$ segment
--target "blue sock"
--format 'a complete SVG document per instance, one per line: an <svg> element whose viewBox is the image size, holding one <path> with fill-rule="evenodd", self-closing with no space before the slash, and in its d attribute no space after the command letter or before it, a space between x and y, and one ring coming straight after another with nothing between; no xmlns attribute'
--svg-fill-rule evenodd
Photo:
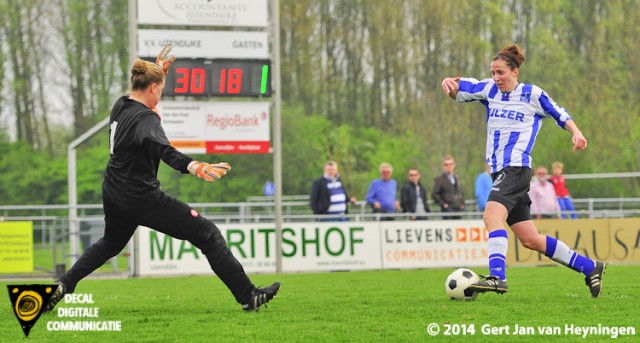
<svg viewBox="0 0 640 343"><path fill-rule="evenodd" d="M546 240L546 248L545 255L555 261L569 267L588 276L595 267L594 261L572 250L565 243L547 235Z"/></svg>
<svg viewBox="0 0 640 343"><path fill-rule="evenodd" d="M489 233L488 245L489 263L489 272L491 276L496 276L502 280L506 280L506 255L508 248L508 238L507 231L503 229L499 229Z"/></svg>

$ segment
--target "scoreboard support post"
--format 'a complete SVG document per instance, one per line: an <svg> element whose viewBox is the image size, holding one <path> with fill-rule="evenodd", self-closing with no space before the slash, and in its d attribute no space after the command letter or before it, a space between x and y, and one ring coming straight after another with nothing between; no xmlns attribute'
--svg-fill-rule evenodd
<svg viewBox="0 0 640 343"><path fill-rule="evenodd" d="M281 134L281 93L280 46L279 6L279 0L271 0L271 9L272 15L271 20L273 37L272 42L273 65L272 67L273 73L274 95L272 96L273 106L273 148L274 177L275 191L274 198L275 212L276 256L276 273L282 273L282 157Z"/></svg>

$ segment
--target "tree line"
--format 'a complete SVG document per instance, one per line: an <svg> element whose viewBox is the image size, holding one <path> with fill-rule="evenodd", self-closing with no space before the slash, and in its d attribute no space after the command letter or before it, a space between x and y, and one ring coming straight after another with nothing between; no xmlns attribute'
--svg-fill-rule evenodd
<svg viewBox="0 0 640 343"><path fill-rule="evenodd" d="M284 160L284 194L308 194L311 180L320 175L323 161L336 159L350 192L362 198L371 179L377 177L377 167L382 161L394 164L398 181L403 181L410 166L420 167L427 186L440 171L442 155L454 155L467 193L472 194L474 177L484 169L485 112L479 104L456 104L442 93L439 82L446 76L468 76L488 79L491 57L506 44L519 43L524 49L527 60L521 69L521 82L538 84L573 116L590 142L587 151L572 154L569 134L547 120L534 149L534 163L549 166L554 160L564 161L566 173L640 171L640 120L634 95L640 91L640 83L635 76L640 67L631 61L640 54L640 45L635 43L640 21L640 2L630 0L528 1L521 0L467 1L410 0L373 1L361 0L281 0L281 36ZM0 148L4 152L0 158L2 204L66 202L66 144L108 114L112 102L127 89L127 1L31 0L22 1L0 0ZM264 181L272 180L271 155L197 156L206 160L229 160L234 166L234 175L215 186L215 195L203 193L199 184L163 168L160 176L164 188L188 201L242 201L248 196L261 194ZM79 153L80 169L81 202L100 202L100 177L106 161L106 131ZM577 181L569 185L576 197L637 196L640 185L637 179ZM11 157L26 159L51 171L51 177L33 179L13 168ZM40 189L49 196L38 197L32 188Z"/></svg>

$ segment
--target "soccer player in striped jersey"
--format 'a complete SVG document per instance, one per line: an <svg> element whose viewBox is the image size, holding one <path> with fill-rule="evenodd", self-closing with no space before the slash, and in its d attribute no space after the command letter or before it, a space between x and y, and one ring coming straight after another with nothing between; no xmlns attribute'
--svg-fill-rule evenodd
<svg viewBox="0 0 640 343"><path fill-rule="evenodd" d="M542 89L535 85L518 82L520 68L526 59L519 45L509 45L495 55L491 64L492 79L479 80L462 77L445 78L442 82L442 90L457 102L480 101L487 109L487 130L486 161L491 169L493 184L487 205L484 212L484 221L489 233L488 250L490 275L469 288L480 292L493 291L501 294L508 291L505 264L508 245L507 234L503 224L505 220L515 235L525 247L542 253L553 260L585 275L585 280L593 298L598 297L602 289L602 278L606 266L604 262L592 260L572 250L564 243L556 238L540 234L531 219L528 191L532 177L532 163L531 152L544 118L551 118L562 128L572 133L573 152L587 148L587 140L564 108L557 105Z"/></svg>

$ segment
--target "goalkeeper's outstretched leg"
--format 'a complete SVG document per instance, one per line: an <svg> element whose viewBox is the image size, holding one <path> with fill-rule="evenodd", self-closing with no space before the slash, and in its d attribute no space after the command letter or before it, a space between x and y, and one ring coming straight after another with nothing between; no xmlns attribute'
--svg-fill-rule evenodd
<svg viewBox="0 0 640 343"><path fill-rule="evenodd" d="M259 304L251 310L256 310L263 304L271 300L279 288L279 283L274 287L265 289L266 297L255 296L256 292L260 293L246 274L242 266L228 248L226 242L217 226L202 216L196 211L184 203L163 193L163 197L158 207L141 219L141 224L178 239L186 240L202 251L206 257L213 271L229 289L240 305ZM256 301L256 297L261 300Z"/></svg>

